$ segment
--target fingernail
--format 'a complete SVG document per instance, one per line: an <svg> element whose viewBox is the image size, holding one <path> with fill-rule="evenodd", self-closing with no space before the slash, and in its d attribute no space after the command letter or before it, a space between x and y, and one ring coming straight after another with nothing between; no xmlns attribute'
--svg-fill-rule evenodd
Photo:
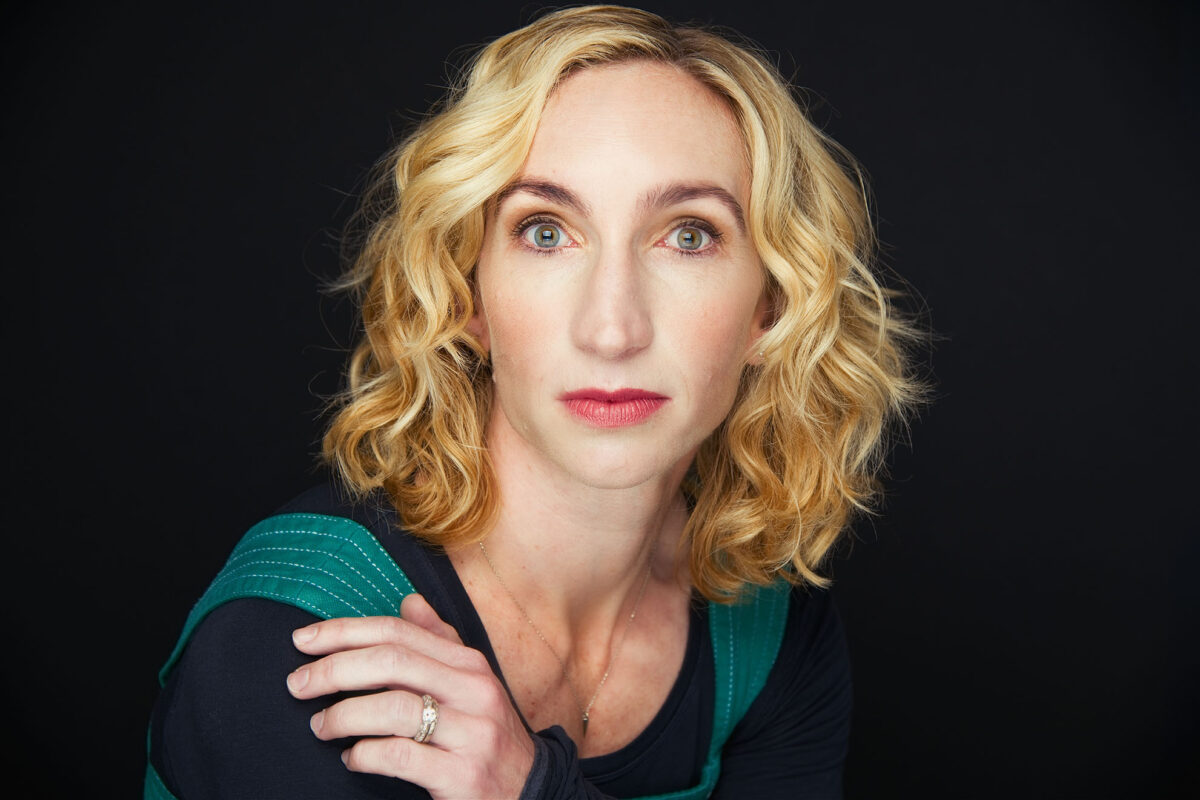
<svg viewBox="0 0 1200 800"><path fill-rule="evenodd" d="M344 765L348 763L348 757L349 749L342 751L340 755L342 761Z"/></svg>
<svg viewBox="0 0 1200 800"><path fill-rule="evenodd" d="M290 674L287 679L287 684L290 690L294 692L298 691L304 688L308 682L309 678L309 670L306 668L301 668Z"/></svg>
<svg viewBox="0 0 1200 800"><path fill-rule="evenodd" d="M312 640L317 634L316 626L308 626L303 628L298 629L293 632L293 641L297 644L304 644Z"/></svg>
<svg viewBox="0 0 1200 800"><path fill-rule="evenodd" d="M319 735L323 726L325 710L322 710L315 714L310 721L310 727L314 733Z"/></svg>

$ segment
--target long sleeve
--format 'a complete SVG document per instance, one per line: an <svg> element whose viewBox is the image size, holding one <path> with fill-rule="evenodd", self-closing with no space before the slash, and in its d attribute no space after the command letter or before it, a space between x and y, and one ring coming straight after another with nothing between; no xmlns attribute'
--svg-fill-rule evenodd
<svg viewBox="0 0 1200 800"><path fill-rule="evenodd" d="M257 598L235 600L218 607L198 626L158 700L151 723L151 763L177 798L273 797L428 798L424 789L395 779L349 772L338 757L351 741L321 742L308 729L311 715L340 698L334 696L299 702L285 690L286 675L310 659L292 646L291 632L316 618L290 605ZM827 592L793 590L782 644L764 688L725 744L716 798L835 798L841 795L841 775L848 739L851 693L849 663L840 621ZM688 644L676 682L652 723L627 746L613 753L582 759L563 730L552 728L534 735L538 754L523 797L527 800L648 796L696 786L709 748L712 727L715 673L706 606L698 602L689 621ZM290 505L287 511L351 516L368 528L444 620L453 625L467 645L483 652L503 681L487 632L448 558L401 531L377 505L344 509L328 489L308 493Z"/></svg>
<svg viewBox="0 0 1200 800"><path fill-rule="evenodd" d="M576 746L561 727L555 726L534 735L536 751L535 760L528 780L519 800L611 800L610 796L602 793L584 778L580 767Z"/></svg>
<svg viewBox="0 0 1200 800"><path fill-rule="evenodd" d="M400 780L350 772L338 757L350 740L323 742L311 734L307 720L319 709L337 700L335 696L299 702L284 689L285 676L310 658L291 647L291 631L316 620L311 614L264 599L234 601L217 609L200 625L163 693L154 715L152 760L161 777L178 798L381 798L403 800L430 797L424 789ZM583 778L575 745L559 727L535 734L536 758L521 800L608 800Z"/></svg>
<svg viewBox="0 0 1200 800"><path fill-rule="evenodd" d="M262 599L242 599L220 606L198 627L159 700L153 716L151 760L169 789L181 800L193 798L288 798L322 800L332 797L411 799L430 798L422 788L396 779L350 772L339 757L349 740L321 741L312 734L308 721L312 714L339 698L334 696L298 701L285 688L286 675L311 658L293 648L290 632L317 619L294 607Z"/></svg>

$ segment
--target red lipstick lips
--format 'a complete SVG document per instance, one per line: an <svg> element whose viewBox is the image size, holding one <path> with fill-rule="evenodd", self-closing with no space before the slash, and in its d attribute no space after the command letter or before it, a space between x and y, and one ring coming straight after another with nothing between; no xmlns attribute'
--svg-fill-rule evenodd
<svg viewBox="0 0 1200 800"><path fill-rule="evenodd" d="M631 426L643 422L657 411L670 398L640 389L621 389L611 392L599 389L588 388L567 393L560 397L572 415L595 427L613 428Z"/></svg>

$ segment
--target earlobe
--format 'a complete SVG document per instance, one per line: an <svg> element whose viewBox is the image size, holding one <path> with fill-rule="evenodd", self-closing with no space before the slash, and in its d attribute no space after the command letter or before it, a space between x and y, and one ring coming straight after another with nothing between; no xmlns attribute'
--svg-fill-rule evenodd
<svg viewBox="0 0 1200 800"><path fill-rule="evenodd" d="M762 365L764 361L764 351L761 344L761 337L774 326L775 318L775 303L769 291L764 291L757 304L751 321L750 355L747 360L749 364L757 366Z"/></svg>
<svg viewBox="0 0 1200 800"><path fill-rule="evenodd" d="M468 321L467 325L467 329L478 341L484 351L490 353L490 338L485 316L477 311Z"/></svg>
<svg viewBox="0 0 1200 800"><path fill-rule="evenodd" d="M466 324L467 331L477 339L485 352L490 352L490 336L485 312L476 287L472 299L474 308Z"/></svg>

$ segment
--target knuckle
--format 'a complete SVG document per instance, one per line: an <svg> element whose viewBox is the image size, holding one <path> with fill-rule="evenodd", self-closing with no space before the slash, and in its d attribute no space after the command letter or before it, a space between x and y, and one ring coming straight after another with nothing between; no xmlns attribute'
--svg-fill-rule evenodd
<svg viewBox="0 0 1200 800"><path fill-rule="evenodd" d="M317 624L317 640L321 640L325 647L335 647L346 640L349 630L345 620L341 618L330 618Z"/></svg>
<svg viewBox="0 0 1200 800"><path fill-rule="evenodd" d="M472 763L463 767L464 778L467 785L473 789L477 790L486 784L487 771L477 763Z"/></svg>
<svg viewBox="0 0 1200 800"><path fill-rule="evenodd" d="M343 719L343 710L338 703L324 709L323 715L321 719L321 729L319 735L320 738L335 738L342 725Z"/></svg>
<svg viewBox="0 0 1200 800"><path fill-rule="evenodd" d="M411 732L406 729L411 726L412 706L409 696L401 692L388 692L385 710L389 720L395 723L396 735L410 735Z"/></svg>
<svg viewBox="0 0 1200 800"><path fill-rule="evenodd" d="M472 696L478 699L475 701L489 705L493 700L491 689L491 683L486 676L475 674L464 678L464 682Z"/></svg>
<svg viewBox="0 0 1200 800"><path fill-rule="evenodd" d="M406 653L402 647L395 645L384 645L380 650L381 666L386 670L386 674L391 675L399 674L403 667L406 661Z"/></svg>
<svg viewBox="0 0 1200 800"><path fill-rule="evenodd" d="M374 672L390 674L399 662L399 658L395 646L385 644L371 647L364 653L366 666Z"/></svg>
<svg viewBox="0 0 1200 800"><path fill-rule="evenodd" d="M335 654L317 661L312 668L313 679L320 681L322 685L331 686L338 686L338 682L345 670L341 659Z"/></svg>
<svg viewBox="0 0 1200 800"><path fill-rule="evenodd" d="M407 739L394 737L387 740L383 747L383 756L390 768L398 772L402 772L408 767L411 757L410 741Z"/></svg>
<svg viewBox="0 0 1200 800"><path fill-rule="evenodd" d="M477 741L482 748L489 752L493 752L498 751L502 736L502 731L500 726L496 720L490 717L483 721L478 732Z"/></svg>
<svg viewBox="0 0 1200 800"><path fill-rule="evenodd" d="M479 697L481 706L489 720L498 720L509 705L508 699L503 690L496 681L484 679L480 681Z"/></svg>
<svg viewBox="0 0 1200 800"><path fill-rule="evenodd" d="M345 751L345 756L344 763L347 768L354 771L362 771L364 766L363 749L364 741L360 741Z"/></svg>
<svg viewBox="0 0 1200 800"><path fill-rule="evenodd" d="M388 616L379 618L379 623L381 638L392 639L397 639L402 635L404 627L404 621L397 617Z"/></svg>
<svg viewBox="0 0 1200 800"><path fill-rule="evenodd" d="M491 673L491 668L486 657L481 651L474 649L466 649L463 656L463 663L466 668L473 671L483 673Z"/></svg>

